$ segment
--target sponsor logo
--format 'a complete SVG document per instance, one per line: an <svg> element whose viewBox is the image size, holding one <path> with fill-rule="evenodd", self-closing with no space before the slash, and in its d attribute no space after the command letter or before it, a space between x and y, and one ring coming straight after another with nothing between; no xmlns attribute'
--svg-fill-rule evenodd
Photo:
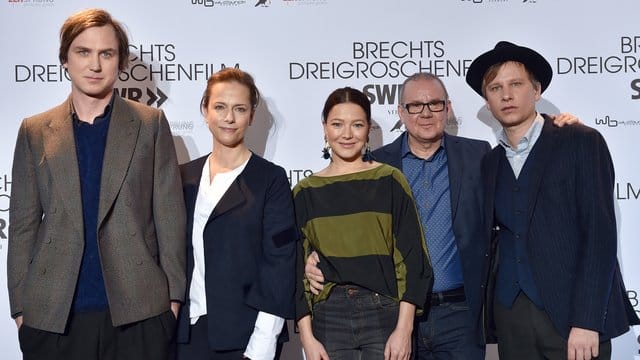
<svg viewBox="0 0 640 360"><path fill-rule="evenodd" d="M6 240L8 236L8 214L10 206L10 200L11 182L9 174L5 174L0 177L0 240ZM3 247L0 243L0 249Z"/></svg>
<svg viewBox="0 0 640 360"><path fill-rule="evenodd" d="M258 0L254 6L256 7L261 6L263 7L267 7L271 5L271 0Z"/></svg>
<svg viewBox="0 0 640 360"><path fill-rule="evenodd" d="M497 4L495 3L502 4L508 3L523 4L535 4L539 1L537 0L460 0L461 2L471 4Z"/></svg>
<svg viewBox="0 0 640 360"><path fill-rule="evenodd" d="M628 290L627 293L629 299L631 304L637 313L640 315L640 303L638 297L638 292L634 290ZM640 342L640 336L639 338L639 344Z"/></svg>
<svg viewBox="0 0 640 360"><path fill-rule="evenodd" d="M11 183L12 183L8 174L3 174L5 175L0 176L0 193L10 193L11 189ZM0 211L2 211L1 209L0 207Z"/></svg>
<svg viewBox="0 0 640 360"><path fill-rule="evenodd" d="M122 97L138 102L145 103L149 106L161 107L164 102L168 99L167 95L158 88L153 89L149 88L127 87L123 87L121 88L115 88L116 93Z"/></svg>
<svg viewBox="0 0 640 360"><path fill-rule="evenodd" d="M50 7L55 6L55 0L8 0L8 3L13 6L39 7Z"/></svg>
<svg viewBox="0 0 640 360"><path fill-rule="evenodd" d="M293 188L298 182L307 177L313 174L313 171L309 169L289 169L287 172L287 176L290 184Z"/></svg>
<svg viewBox="0 0 640 360"><path fill-rule="evenodd" d="M615 183L615 190L616 200L638 200L640 197L640 186L634 186L632 183L629 182L625 183Z"/></svg>
<svg viewBox="0 0 640 360"><path fill-rule="evenodd" d="M640 79L635 79L631 81L630 85L633 92L631 96L632 101L633 100L637 100L640 99Z"/></svg>
<svg viewBox="0 0 640 360"><path fill-rule="evenodd" d="M341 59L307 61L298 59L289 63L289 80L329 80L338 79L342 80L355 79L401 79L400 83L405 78L418 72L429 72L437 76L449 77L451 76L464 77L472 59L447 58L446 45L443 40L398 40L396 41L358 41L351 43L349 58ZM398 85L380 85L377 89L375 83L369 91L369 95L375 92L398 92Z"/></svg>
<svg viewBox="0 0 640 360"><path fill-rule="evenodd" d="M127 69L119 73L119 82L115 90L121 96L128 99L146 104L150 106L160 107L168 100L169 96L162 88L164 84L174 82L204 82L209 76L228 65L224 63L184 63L179 61L178 50L174 43L160 43L158 44L130 44L130 65ZM70 82L70 76L61 64L15 64L14 69L14 81L19 84L30 83L43 83ZM239 63L230 65L239 68Z"/></svg>
<svg viewBox="0 0 640 360"><path fill-rule="evenodd" d="M8 237L8 221L5 217L4 215L0 215L0 240L6 240ZM2 246L0 243L0 248L1 250Z"/></svg>
<svg viewBox="0 0 640 360"><path fill-rule="evenodd" d="M169 121L169 123L171 130L174 135L180 133L190 133L193 131L194 127L194 123L191 121Z"/></svg>
<svg viewBox="0 0 640 360"><path fill-rule="evenodd" d="M618 54L565 57L558 57L556 60L556 73L559 75L574 75L578 74L583 75L609 74L624 73L635 73L640 72L640 58L638 54L640 51L640 36L621 36L619 39L619 50Z"/></svg>
<svg viewBox="0 0 640 360"><path fill-rule="evenodd" d="M621 127L640 126L640 121L632 120L619 120L612 116L608 115L600 117L596 117L594 121L596 125L601 126L605 126L613 128L617 127Z"/></svg>
<svg viewBox="0 0 640 360"><path fill-rule="evenodd" d="M189 0L191 5L198 6L202 6L207 8L218 7L229 7L245 5L247 1L241 0Z"/></svg>
<svg viewBox="0 0 640 360"><path fill-rule="evenodd" d="M306 6L318 6L327 4L328 0L282 0L282 3L287 6L293 6L291 5L301 6L299 5Z"/></svg>
<svg viewBox="0 0 640 360"><path fill-rule="evenodd" d="M386 105L394 105L399 103L399 98L402 86L402 84L368 84L363 87L362 91L368 98L371 104Z"/></svg>

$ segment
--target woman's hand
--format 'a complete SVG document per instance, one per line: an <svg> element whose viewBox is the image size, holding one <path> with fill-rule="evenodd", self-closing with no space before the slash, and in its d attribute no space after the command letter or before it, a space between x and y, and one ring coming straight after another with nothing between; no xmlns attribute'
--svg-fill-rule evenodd
<svg viewBox="0 0 640 360"><path fill-rule="evenodd" d="M389 337L385 346L384 355L384 360L407 360L410 358L411 350L411 330L407 331L403 329L396 328Z"/></svg>
<svg viewBox="0 0 640 360"><path fill-rule="evenodd" d="M399 305L398 321L395 329L389 337L385 346L384 355L384 360L407 360L410 358L411 350L411 340L413 328L413 323L415 316L415 305L409 303L402 300Z"/></svg>
<svg viewBox="0 0 640 360"><path fill-rule="evenodd" d="M303 347L306 360L329 360L329 357L323 345L314 337L311 324L311 315L307 315L298 320L298 326L300 337L300 341Z"/></svg>
<svg viewBox="0 0 640 360"><path fill-rule="evenodd" d="M301 341L304 351L306 360L329 360L329 357L323 345L314 337L310 335L310 338L304 339L301 336Z"/></svg>

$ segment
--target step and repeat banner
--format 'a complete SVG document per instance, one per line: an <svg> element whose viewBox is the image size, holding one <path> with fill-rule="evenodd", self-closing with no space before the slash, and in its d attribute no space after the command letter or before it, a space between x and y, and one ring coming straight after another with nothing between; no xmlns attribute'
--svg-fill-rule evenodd
<svg viewBox="0 0 640 360"><path fill-rule="evenodd" d="M638 158L640 131L640 29L638 25L639 1L633 0L604 1L600 0L346 0L197 0L149 1L105 0L93 3L83 0L0 0L0 130L0 263L6 262L11 184L21 180L11 178L12 156L18 128L22 118L48 109L64 101L70 92L70 81L58 61L59 29L68 15L85 7L102 7L127 26L131 44L131 67L120 74L117 90L120 95L164 110L170 122L181 163L210 152L212 140L198 107L208 76L224 67L238 67L253 74L263 97L247 139L253 151L286 168L292 186L327 163L321 157L323 142L320 113L326 96L336 87L351 86L362 90L371 99L373 114L372 147L392 142L403 130L396 110L400 87L405 77L421 70L441 76L448 89L456 115L446 126L449 133L496 142L494 132L497 126L480 97L465 84L464 77L471 61L503 39L536 49L551 62L555 77L538 105L540 112L570 112L605 135L616 167L615 197L619 240L619 259L631 302L640 313L639 297L640 287L640 167ZM7 295L5 290L0 291L0 349L2 359L20 359L15 323L10 319ZM636 328L614 341L614 359L640 359L640 328ZM296 338L286 346L283 358L291 360L302 358ZM6 289L5 265L0 269L0 287ZM490 351L487 358L496 359L495 350Z"/></svg>

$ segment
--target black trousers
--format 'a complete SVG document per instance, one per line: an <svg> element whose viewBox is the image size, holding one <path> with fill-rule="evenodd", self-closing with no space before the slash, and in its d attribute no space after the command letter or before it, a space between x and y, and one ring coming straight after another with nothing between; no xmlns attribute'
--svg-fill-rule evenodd
<svg viewBox="0 0 640 360"><path fill-rule="evenodd" d="M520 293L511 308L507 308L496 301L494 305L494 317L497 331L499 356L501 360L533 360L545 359L556 360L567 360L567 339L563 338L555 328L546 312L537 308L524 293ZM604 341L599 344L599 356L594 359L603 360L611 358L611 341Z"/></svg>
<svg viewBox="0 0 640 360"><path fill-rule="evenodd" d="M71 316L67 329L63 334L54 333L37 329L24 325L19 330L19 340L24 360L166 360L173 359L175 351L175 334L176 320L172 312L168 311L152 318L118 327L113 327L109 311L77 313Z"/></svg>
<svg viewBox="0 0 640 360"><path fill-rule="evenodd" d="M240 349L225 351L214 351L210 349L208 339L208 333L207 316L201 316L195 324L191 325L190 334L190 339L189 343L181 343L177 344L177 360L236 360L243 359L244 349Z"/></svg>

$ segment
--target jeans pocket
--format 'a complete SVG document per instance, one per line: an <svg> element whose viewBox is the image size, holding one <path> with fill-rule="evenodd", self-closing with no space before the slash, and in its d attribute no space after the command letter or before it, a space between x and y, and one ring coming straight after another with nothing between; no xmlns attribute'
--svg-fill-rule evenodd
<svg viewBox="0 0 640 360"><path fill-rule="evenodd" d="M468 311L470 310L469 306L466 302L462 302L460 303L451 303L450 308L451 310L456 311Z"/></svg>
<svg viewBox="0 0 640 360"><path fill-rule="evenodd" d="M399 307L399 303L397 300L390 297L378 294L373 295L377 298L378 307L384 309L391 309Z"/></svg>

